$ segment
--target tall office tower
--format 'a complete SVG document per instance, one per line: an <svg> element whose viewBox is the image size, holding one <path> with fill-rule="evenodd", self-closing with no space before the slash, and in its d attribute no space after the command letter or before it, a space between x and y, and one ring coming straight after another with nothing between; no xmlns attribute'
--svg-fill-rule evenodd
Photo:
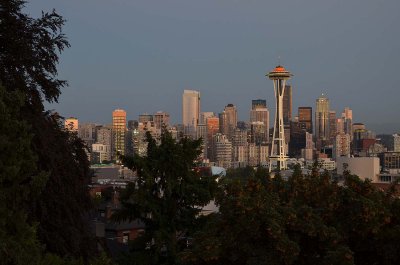
<svg viewBox="0 0 400 265"><path fill-rule="evenodd" d="M202 152L200 156L202 159L206 159L207 157L207 125L205 124L201 124L199 123L197 127L196 134L196 139L202 139L202 141L201 148Z"/></svg>
<svg viewBox="0 0 400 265"><path fill-rule="evenodd" d="M216 116L215 115L214 112L201 112L200 115L199 123L202 124L206 124L206 122L207 118L212 117Z"/></svg>
<svg viewBox="0 0 400 265"><path fill-rule="evenodd" d="M248 130L250 128L249 123L250 122L244 121L238 121L237 124L237 128L238 128L242 130Z"/></svg>
<svg viewBox="0 0 400 265"><path fill-rule="evenodd" d="M350 140L350 135L341 133L343 134L338 134L335 138L335 140L333 144L333 150L332 155L334 159L337 159L338 157L345 156L349 156L351 151L350 146L351 141Z"/></svg>
<svg viewBox="0 0 400 265"><path fill-rule="evenodd" d="M287 169L287 162L286 149L285 136L283 114L283 99L285 92L286 85L286 81L291 78L292 74L283 67L279 65L272 71L265 75L273 81L276 100L276 110L275 117L273 138L271 146L271 150L269 170L271 173L272 169L273 161L276 161L278 171L281 170Z"/></svg>
<svg viewBox="0 0 400 265"><path fill-rule="evenodd" d="M79 125L78 132L78 136L86 143L89 148L90 150L92 145L96 140L96 125L91 123L83 123Z"/></svg>
<svg viewBox="0 0 400 265"><path fill-rule="evenodd" d="M256 122L251 122L250 127L250 142L256 144L256 145L260 145L262 144L266 145L268 144L269 132L268 126L266 126L264 122L260 122L254 121Z"/></svg>
<svg viewBox="0 0 400 265"><path fill-rule="evenodd" d="M128 120L128 130L130 130L137 129L138 127L138 120Z"/></svg>
<svg viewBox="0 0 400 265"><path fill-rule="evenodd" d="M315 146L313 140L313 135L310 133L306 132L305 138L306 140L306 144L305 148L301 150L301 154L302 158L303 158L307 161L309 161L313 160L314 154L314 148Z"/></svg>
<svg viewBox="0 0 400 265"><path fill-rule="evenodd" d="M207 158L211 160L211 161L215 161L215 155L213 151L213 145L214 135L218 133L219 133L219 118L214 116L213 117L209 117L206 119L207 133Z"/></svg>
<svg viewBox="0 0 400 265"><path fill-rule="evenodd" d="M332 145L334 141L335 143L337 132L337 122L336 111L330 111L329 114L329 130L330 142Z"/></svg>
<svg viewBox="0 0 400 265"><path fill-rule="evenodd" d="M106 146L108 147L104 147L105 155L105 160L110 161L111 161L112 157L111 155L112 153L112 128L110 127L105 126L101 126L96 128L97 129L96 133L97 137L96 143L99 144ZM100 160L101 162L103 161L101 160Z"/></svg>
<svg viewBox="0 0 400 265"><path fill-rule="evenodd" d="M153 121L153 115L146 113L142 113L144 114L140 114L139 117L139 123L147 123L149 121Z"/></svg>
<svg viewBox="0 0 400 265"><path fill-rule="evenodd" d="M376 135L372 132L369 130L367 130L366 126L362 123L354 123L353 125L353 129L352 150L354 155L358 155L361 156L365 155L366 151L366 145L369 145L370 142L374 143L375 141Z"/></svg>
<svg viewBox="0 0 400 265"><path fill-rule="evenodd" d="M226 168L230 168L231 167L232 157L232 145L228 138L224 135L220 133L218 133L214 135L213 146L215 157L215 161L216 165L222 167Z"/></svg>
<svg viewBox="0 0 400 265"><path fill-rule="evenodd" d="M112 114L113 124L112 123L113 129L113 133L114 143L113 148L114 148L113 152L113 156L115 160L119 160L119 155L125 155L125 147L126 125L126 113L124 110L120 109L115 109Z"/></svg>
<svg viewBox="0 0 400 265"><path fill-rule="evenodd" d="M329 139L329 99L322 94L321 97L317 98L316 101L315 122L315 136L317 144L317 149L320 149Z"/></svg>
<svg viewBox="0 0 400 265"><path fill-rule="evenodd" d="M232 145L232 167L236 168L241 167L246 167L248 164L248 160L249 156L248 152L249 150L249 146L247 142L246 145Z"/></svg>
<svg viewBox="0 0 400 265"><path fill-rule="evenodd" d="M265 99L255 99L257 100L252 100L252 111L253 109L262 108L267 108L266 101Z"/></svg>
<svg viewBox="0 0 400 265"><path fill-rule="evenodd" d="M200 112L200 93L199 91L189 90L184 90L184 92L182 98L182 123L184 127L184 134L192 137L195 137L195 133L199 122Z"/></svg>
<svg viewBox="0 0 400 265"><path fill-rule="evenodd" d="M253 104L258 101L260 102L263 101L262 103L263 103L267 102L264 100L258 99L260 100L253 100L252 103L252 109L250 112L250 126L251 128L251 123L257 122L257 123L261 122L264 124L265 136L264 141L267 142L269 141L269 111L267 107L266 109L266 104Z"/></svg>
<svg viewBox="0 0 400 265"><path fill-rule="evenodd" d="M392 135L393 137L393 151L396 152L400 152L400 135L398 134L394 134Z"/></svg>
<svg viewBox="0 0 400 265"><path fill-rule="evenodd" d="M137 147L134 145L137 145L137 141L138 129L139 122L136 120L128 120L128 125L126 133L126 139L125 144L126 142L126 147L125 151L126 155L130 155L131 156L137 153Z"/></svg>
<svg viewBox="0 0 400 265"><path fill-rule="evenodd" d="M302 124L300 124L300 122L293 121L291 122L290 131L289 154L291 158L292 157L298 158L301 157L302 151L306 146L306 136L307 130L306 130L302 128Z"/></svg>
<svg viewBox="0 0 400 265"><path fill-rule="evenodd" d="M153 120L157 129L159 129L163 128L163 126L167 127L169 126L170 116L168 113L160 111L157 111L153 116Z"/></svg>
<svg viewBox="0 0 400 265"><path fill-rule="evenodd" d="M283 118L285 134L285 142L288 144L290 141L290 129L292 118L292 86L290 85L286 85L285 88L285 92L283 98Z"/></svg>
<svg viewBox="0 0 400 265"><path fill-rule="evenodd" d="M245 146L247 143L247 130L242 130L238 128L236 128L233 134L232 143L233 146Z"/></svg>
<svg viewBox="0 0 400 265"><path fill-rule="evenodd" d="M313 130L312 115L312 107L299 107L298 110L298 120L300 128L307 131L307 132L312 134Z"/></svg>
<svg viewBox="0 0 400 265"><path fill-rule="evenodd" d="M345 133L350 135L351 139L353 139L353 115L352 110L348 107L346 107L343 112L342 115L342 117L344 125L344 131Z"/></svg>
<svg viewBox="0 0 400 265"><path fill-rule="evenodd" d="M292 119L292 86L290 85L286 85L285 88L285 92L283 96L283 119L284 125L286 125L290 126L290 122Z"/></svg>
<svg viewBox="0 0 400 265"><path fill-rule="evenodd" d="M344 118L352 120L353 118L352 111L349 107L345 107L345 108L342 114L342 118L343 116Z"/></svg>
<svg viewBox="0 0 400 265"><path fill-rule="evenodd" d="M70 118L65 119L64 126L64 128L72 132L77 132L79 127L79 123L78 119L74 117L70 117Z"/></svg>
<svg viewBox="0 0 400 265"><path fill-rule="evenodd" d="M260 166L267 166L268 164L268 145L257 145L253 143L249 143L248 146L248 165L253 167Z"/></svg>
<svg viewBox="0 0 400 265"><path fill-rule="evenodd" d="M237 111L235 105L231 104L226 105L223 112L219 114L220 122L220 132L225 135L231 140L233 135L234 130L237 128Z"/></svg>
<svg viewBox="0 0 400 265"><path fill-rule="evenodd" d="M336 130L337 134L344 134L344 119L342 118L338 118L336 122L337 127Z"/></svg>
<svg viewBox="0 0 400 265"><path fill-rule="evenodd" d="M137 131L132 135L137 139L133 139L138 142L137 143L134 149L135 153L136 153L140 156L145 156L147 153L147 146L148 144L146 140L146 135L148 131L154 140L155 139L157 144L158 144L160 140L161 130L156 128L155 123L152 121L148 121L144 123L139 122L139 125Z"/></svg>

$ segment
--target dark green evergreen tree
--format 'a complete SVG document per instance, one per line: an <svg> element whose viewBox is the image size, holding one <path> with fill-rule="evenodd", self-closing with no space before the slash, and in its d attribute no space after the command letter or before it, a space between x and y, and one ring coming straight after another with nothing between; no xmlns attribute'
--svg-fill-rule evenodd
<svg viewBox="0 0 400 265"><path fill-rule="evenodd" d="M35 187L34 183L41 181L42 171L47 174L47 181L43 183L43 189L33 189L29 194L36 192L30 199L30 203L26 208L28 215L28 220L31 225L37 224L37 232L39 240L46 250L61 256L68 256L88 258L94 246L90 240L88 225L85 220L84 216L90 207L90 201L86 188L90 180L87 158L83 150L83 143L75 136L63 131L61 124L60 117L44 110L43 101L57 102L62 87L66 86L66 81L57 79L57 66L59 53L69 45L61 30L65 20L54 11L47 13L42 13L42 17L35 19L30 17L22 11L25 1L21 0L0 0L0 81L9 95L15 93L23 98L23 104L18 105L19 109L16 117L26 126L30 147L34 157L34 166L30 166L23 184L29 187ZM11 156L11 148L0 152L5 156ZM15 205L15 207L24 207L24 205Z"/></svg>
<svg viewBox="0 0 400 265"><path fill-rule="evenodd" d="M22 95L18 93L7 93L5 89L0 84L0 197L0 264L36 264L40 261L41 248L36 236L36 225L27 223L27 216L26 207L29 201L42 188L43 182L47 179L45 175L36 176L32 175L36 170L36 162L37 158L31 149L31 144L32 136L29 132L29 127L26 122L19 120L19 114L20 108L24 103L24 99Z"/></svg>
<svg viewBox="0 0 400 265"><path fill-rule="evenodd" d="M135 183L129 184L125 192L121 196L122 209L114 215L116 220L130 220L139 219L146 224L145 234L133 242L129 264L177 264L181 241L196 228L196 217L200 211L200 207L206 205L212 198L212 193L215 186L215 177L203 176L196 170L195 163L200 154L200 140L192 140L185 138L177 142L172 138L170 133L163 131L159 145L147 132L147 156L143 157L136 156L123 158L123 164L137 172L138 178Z"/></svg>

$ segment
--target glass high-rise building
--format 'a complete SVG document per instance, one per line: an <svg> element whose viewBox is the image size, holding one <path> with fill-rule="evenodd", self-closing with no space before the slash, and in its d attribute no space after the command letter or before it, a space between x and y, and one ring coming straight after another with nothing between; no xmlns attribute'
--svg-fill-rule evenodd
<svg viewBox="0 0 400 265"><path fill-rule="evenodd" d="M118 160L118 155L125 155L125 147L126 125L126 113L124 110L120 109L115 109L112 114L113 123L113 138L114 146L113 155L115 160Z"/></svg>
<svg viewBox="0 0 400 265"><path fill-rule="evenodd" d="M292 119L292 86L290 85L286 85L285 88L285 92L283 96L283 101L282 105L283 109L283 119L284 125L290 126L290 123Z"/></svg>
<svg viewBox="0 0 400 265"><path fill-rule="evenodd" d="M315 121L315 137L317 141L317 143L319 142L323 142L329 140L330 136L329 123L329 111L330 113L329 99L322 94L319 98L316 99Z"/></svg>
<svg viewBox="0 0 400 265"><path fill-rule="evenodd" d="M313 131L312 112L312 107L299 107L298 110L298 117L299 127L304 130L305 130L309 133L312 133Z"/></svg>

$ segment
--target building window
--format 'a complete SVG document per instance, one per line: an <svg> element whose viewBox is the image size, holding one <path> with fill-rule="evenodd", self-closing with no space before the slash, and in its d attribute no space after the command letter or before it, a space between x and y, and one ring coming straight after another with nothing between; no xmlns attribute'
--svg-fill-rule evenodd
<svg viewBox="0 0 400 265"><path fill-rule="evenodd" d="M124 244L127 244L129 240L129 233L130 235L129 231L127 232L123 232L122 241Z"/></svg>
<svg viewBox="0 0 400 265"><path fill-rule="evenodd" d="M380 176L380 180L383 182L391 182L391 176L385 175L384 176Z"/></svg>

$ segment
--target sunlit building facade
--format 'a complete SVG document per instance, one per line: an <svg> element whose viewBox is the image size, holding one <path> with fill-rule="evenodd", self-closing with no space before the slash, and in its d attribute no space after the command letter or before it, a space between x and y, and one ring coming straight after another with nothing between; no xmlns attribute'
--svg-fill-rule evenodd
<svg viewBox="0 0 400 265"><path fill-rule="evenodd" d="M74 117L70 117L70 118L65 119L64 126L64 128L68 130L73 132L77 132L79 127L79 123L78 119Z"/></svg>
<svg viewBox="0 0 400 265"><path fill-rule="evenodd" d="M232 139L234 130L237 128L237 111L236 106L232 104L228 104L227 107L226 105L223 112L219 114L220 124L220 132L225 135L231 140Z"/></svg>
<svg viewBox="0 0 400 265"><path fill-rule="evenodd" d="M184 127L184 134L188 136L195 137L196 133L197 125L199 124L200 112L200 93L199 91L191 90L184 90L184 92L182 98L182 123Z"/></svg>
<svg viewBox="0 0 400 265"><path fill-rule="evenodd" d="M124 110L120 109L115 109L112 114L113 123L113 132L114 146L113 155L115 160L118 160L118 155L125 155L125 145L126 129L127 131L126 124L127 120L126 119L126 113Z"/></svg>

